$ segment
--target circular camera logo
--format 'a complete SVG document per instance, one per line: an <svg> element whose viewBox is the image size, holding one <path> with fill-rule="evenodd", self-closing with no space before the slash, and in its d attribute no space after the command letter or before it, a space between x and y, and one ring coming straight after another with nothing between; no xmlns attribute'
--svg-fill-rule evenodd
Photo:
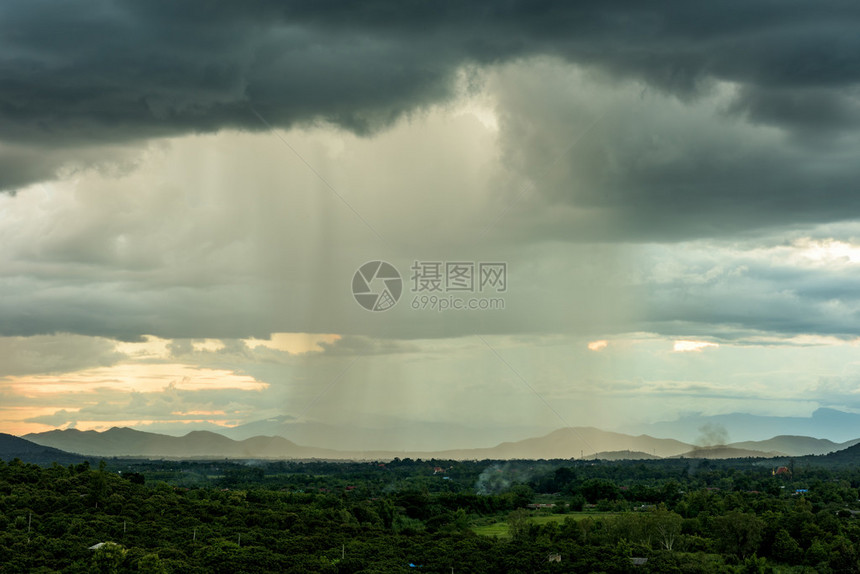
<svg viewBox="0 0 860 574"><path fill-rule="evenodd" d="M385 261L372 261L364 264L355 272L352 283L352 292L357 302L364 308L370 311L385 311L394 306L400 298L402 291L402 279L395 267Z"/></svg>

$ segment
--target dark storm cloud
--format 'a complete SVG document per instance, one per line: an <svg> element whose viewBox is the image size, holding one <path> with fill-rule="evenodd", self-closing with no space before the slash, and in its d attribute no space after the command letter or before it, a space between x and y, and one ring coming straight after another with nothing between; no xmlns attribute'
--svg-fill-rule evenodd
<svg viewBox="0 0 860 574"><path fill-rule="evenodd" d="M407 112L452 96L454 73L464 65L495 63L545 53L644 82L687 99L707 89L711 80L729 80L742 86L734 107L754 121L807 130L841 131L858 124L856 98L845 91L860 79L860 5L850 2L728 2L704 4L678 1L593 3L577 2L273 2L55 2L11 0L0 6L0 132L5 141L27 142L45 148L108 144L164 135L228 128L262 129L261 121L248 109L251 103L270 121L285 127L296 122L326 120L363 134L379 128ZM0 188L11 189L52 175L57 166L33 153L14 170L3 170Z"/></svg>
<svg viewBox="0 0 860 574"><path fill-rule="evenodd" d="M267 130L254 111L279 127L328 122L359 134L372 135L403 116L461 95L464 74L497 105L500 167L487 202L501 215L497 226L513 240L505 257L517 269L514 249L550 238L563 240L555 261L577 261L574 277L593 277L596 285L623 283L603 279L607 261L585 274L568 241L674 241L757 232L770 241L786 227L856 218L860 213L858 149L860 145L860 4L849 2L540 2L217 2L117 1L51 3L39 0L9 0L0 4L0 190L10 191L87 166L133 167L138 144L150 138L230 129ZM183 193L196 186L167 175L174 189L145 182L123 195L121 181L93 190L81 182L81 205L54 212L55 198L21 211L17 235L8 235L9 270L0 277L2 334L27 335L60 331L137 340L142 332L168 337L265 337L281 330L415 338L428 335L411 320L372 324L336 280L292 283L307 267L284 268L282 217L287 211L280 184L251 203L234 201L248 178L261 176L250 169L225 185L224 197L215 197L211 182L199 186L214 204L208 211L181 203ZM643 329L666 333L719 325L726 329L855 334L860 302L851 295L851 275L780 277L751 265L751 272L723 284L649 284ZM536 285L565 285L555 273L511 293L510 311L480 318L484 332L561 332L574 328L608 334L625 328L620 306L605 287L576 283L575 293L599 292L600 302L569 308L567 292L529 291ZM354 337L325 347L327 354L401 351ZM477 320L440 321L434 336L473 333ZM366 163L367 170L386 171L391 157L382 152ZM415 208L405 201L378 218L389 222ZM528 201L503 195L524 183L536 192ZM433 177L413 195L431 195L440 184ZM303 244L338 236L299 234ZM351 275L354 260L329 266ZM430 151L421 161L431 165L440 158ZM468 196L467 182L452 187ZM187 354L187 343L170 350ZM340 238L358 237L344 228ZM421 236L429 246L440 238ZM142 205L127 198L148 197Z"/></svg>
<svg viewBox="0 0 860 574"><path fill-rule="evenodd" d="M860 183L860 165L856 160L860 142L860 132L848 122L837 121L838 108L822 108L817 125L810 119L799 120L813 93L823 97L824 88L798 89L785 94L786 104L782 109L764 106L770 114L793 117L791 129L749 121L750 112L740 112L744 89L723 84L699 98L685 102L644 90L639 82L610 80L579 71L566 72L553 62L537 60L500 74L496 88L500 95L506 163L538 191L540 198L559 216L525 231L568 241L674 241L760 232L764 229L850 219L860 215L860 196L854 191ZM522 228L530 224L516 211L505 224ZM847 89L838 94L847 110L850 105ZM574 219L577 210L591 210L588 217ZM526 187L519 180L512 187Z"/></svg>

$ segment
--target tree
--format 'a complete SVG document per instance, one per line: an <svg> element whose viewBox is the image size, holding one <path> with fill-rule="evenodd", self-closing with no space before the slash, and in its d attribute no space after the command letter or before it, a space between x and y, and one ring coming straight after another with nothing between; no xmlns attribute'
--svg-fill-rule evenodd
<svg viewBox="0 0 860 574"><path fill-rule="evenodd" d="M108 491L107 476L102 465L99 470L91 473L90 482L90 499L96 508L98 508L100 503L105 497Z"/></svg>
<svg viewBox="0 0 860 574"><path fill-rule="evenodd" d="M817 566L823 563L826 564L829 557L827 550L823 544L817 539L812 542L812 543L806 552L805 561L808 565Z"/></svg>
<svg viewBox="0 0 860 574"><path fill-rule="evenodd" d="M602 479L589 479L584 482L580 489L581 493L589 503L595 503L600 500L615 500L620 498L620 491L616 485L610 481Z"/></svg>
<svg viewBox="0 0 860 574"><path fill-rule="evenodd" d="M126 550L121 545L111 542L107 542L94 551L92 561L93 571L102 574L117 574L126 554Z"/></svg>
<svg viewBox="0 0 860 574"><path fill-rule="evenodd" d="M673 550L675 544L681 532L681 527L684 519L678 514L668 511L662 503L659 508L649 514L648 519L649 530L653 537L659 545L661 549L669 551Z"/></svg>
<svg viewBox="0 0 860 574"><path fill-rule="evenodd" d="M577 493L570 500L569 507L571 511L582 511L586 503L585 497L581 494Z"/></svg>
<svg viewBox="0 0 860 574"><path fill-rule="evenodd" d="M780 529L776 534L773 545L773 555L777 560L791 564L798 564L802 561L803 551L799 545L785 529Z"/></svg>
<svg viewBox="0 0 860 574"><path fill-rule="evenodd" d="M829 558L829 565L834 572L857 572L860 568L860 564L858 564L858 554L854 545L842 535L834 537L830 545Z"/></svg>
<svg viewBox="0 0 860 574"><path fill-rule="evenodd" d="M513 540L519 540L525 537L528 531L529 525L529 519L530 513L526 510L521 508L509 513L507 517L508 531Z"/></svg>
<svg viewBox="0 0 860 574"><path fill-rule="evenodd" d="M765 558L759 558L754 555L745 559L743 564L739 570L739 574L769 574L773 572L773 568L769 567Z"/></svg>
<svg viewBox="0 0 860 574"><path fill-rule="evenodd" d="M157 554L148 554L140 558L138 565L138 569L141 573L150 574L167 574L167 570Z"/></svg>
<svg viewBox="0 0 860 574"><path fill-rule="evenodd" d="M724 515L713 518L714 532L722 551L734 554L741 559L754 555L761 540L764 525L762 521L753 514L733 510Z"/></svg>
<svg viewBox="0 0 860 574"><path fill-rule="evenodd" d="M509 492L514 496L514 506L519 507L524 506L530 503L534 496L534 492L528 485L522 484L517 484L511 488Z"/></svg>

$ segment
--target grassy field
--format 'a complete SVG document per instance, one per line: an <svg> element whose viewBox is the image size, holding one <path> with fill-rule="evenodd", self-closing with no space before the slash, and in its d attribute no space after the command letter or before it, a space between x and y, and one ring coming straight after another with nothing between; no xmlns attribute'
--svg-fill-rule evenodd
<svg viewBox="0 0 860 574"><path fill-rule="evenodd" d="M475 533L484 536L492 536L504 538L509 537L508 526L506 522L499 522L486 525L477 525L472 528Z"/></svg>
<svg viewBox="0 0 860 574"><path fill-rule="evenodd" d="M581 520L590 517L595 518L613 516L618 512L572 512L564 514L537 514L529 518L531 522L537 524L545 524L551 522L563 522L567 517L576 520ZM475 533L485 536L508 537L508 525L506 521L502 520L486 524L475 524L472 529Z"/></svg>

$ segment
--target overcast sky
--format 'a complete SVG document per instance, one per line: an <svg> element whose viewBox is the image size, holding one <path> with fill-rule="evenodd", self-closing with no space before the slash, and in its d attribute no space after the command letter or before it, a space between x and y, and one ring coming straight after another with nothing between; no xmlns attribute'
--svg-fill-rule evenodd
<svg viewBox="0 0 860 574"><path fill-rule="evenodd" d="M822 406L860 413L860 5L847 1L607 2L174 2L5 0L0 15L0 433L123 426L175 433L285 416L301 421L368 426L421 421L530 429L588 425L611 429L702 412L806 416ZM388 310L367 311L353 296L354 274L365 262L389 262L401 275L399 300ZM472 290L445 283L448 262L474 271ZM505 263L505 283L482 281L481 268ZM434 310L432 297L493 308ZM438 263L443 275L439 291L429 292L426 272ZM377 278L367 284L373 295L394 284Z"/></svg>

